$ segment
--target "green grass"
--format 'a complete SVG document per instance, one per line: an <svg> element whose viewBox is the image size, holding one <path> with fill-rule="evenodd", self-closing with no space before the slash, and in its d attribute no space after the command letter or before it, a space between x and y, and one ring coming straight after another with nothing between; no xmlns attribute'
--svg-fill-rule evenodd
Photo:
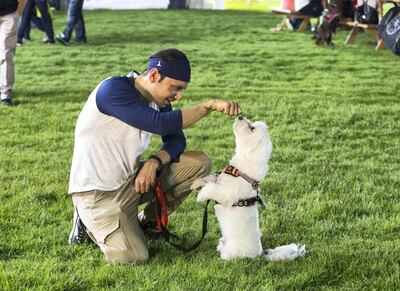
<svg viewBox="0 0 400 291"><path fill-rule="evenodd" d="M235 10L244 10L263 11L269 11L271 7L279 7L280 1L278 0L226 0L225 5L226 9Z"/></svg>
<svg viewBox="0 0 400 291"><path fill-rule="evenodd" d="M339 31L334 37L336 48L316 47L310 39L310 33L269 32L281 19L265 12L247 11L105 11L85 12L89 42L86 46L45 46L40 43L41 33L32 32L33 41L17 49L16 63L15 108L0 107L0 289L75 290L103 289L130 290L134 289L207 290L369 289L396 290L400 285L400 207L399 198L400 174L399 59L386 50L375 51L373 37L361 33L353 46L343 46L347 31ZM260 213L263 244L266 248L294 242L305 243L308 251L306 257L291 262L269 263L262 259L227 262L221 261L215 249L219 236L218 226L211 210L209 232L199 249L185 255L161 241L150 241L151 261L144 265L118 266L107 264L98 248L93 245L69 246L67 240L72 218L71 199L66 195L73 144L73 132L77 117L89 93L103 79L111 75L125 74L133 68L143 70L150 53L166 47L177 47L184 50L192 61L193 77L184 99L177 107L189 106L210 98L236 99L249 116L269 123L274 146L268 178L262 184L262 194L268 205L267 210ZM224 167L233 153L232 118L214 113L185 132L188 139L188 149L202 149L211 157L216 171ZM171 229L181 235L194 238L200 235L202 205L196 204L193 194L171 218ZM60 32L64 24L65 14L55 13L55 31ZM158 149L160 139L155 139L149 152Z"/></svg>

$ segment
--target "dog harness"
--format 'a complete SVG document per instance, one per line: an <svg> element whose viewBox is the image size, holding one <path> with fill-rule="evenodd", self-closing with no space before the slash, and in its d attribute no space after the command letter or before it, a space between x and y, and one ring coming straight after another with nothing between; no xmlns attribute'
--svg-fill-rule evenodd
<svg viewBox="0 0 400 291"><path fill-rule="evenodd" d="M251 206L255 205L256 202L259 202L264 209L265 205L259 194L260 192L260 188L259 186L260 182L253 179L244 173L240 171L236 168L232 166L228 166L221 172L227 174L228 174L235 177L240 177L247 181L249 183L250 183L253 188L257 193L256 197L252 197L247 199L241 199L233 204L232 206L235 207L244 207Z"/></svg>

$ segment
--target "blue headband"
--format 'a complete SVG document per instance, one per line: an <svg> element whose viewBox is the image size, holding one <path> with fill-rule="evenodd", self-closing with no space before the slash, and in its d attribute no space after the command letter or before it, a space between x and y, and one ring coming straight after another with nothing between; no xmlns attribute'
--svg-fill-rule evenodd
<svg viewBox="0 0 400 291"><path fill-rule="evenodd" d="M161 59L156 56L150 56L149 63L147 69L149 72L153 68L157 68L160 73L164 75L173 79L179 80L181 81L190 82L191 72L190 64L187 58L180 59L171 61L166 61Z"/></svg>

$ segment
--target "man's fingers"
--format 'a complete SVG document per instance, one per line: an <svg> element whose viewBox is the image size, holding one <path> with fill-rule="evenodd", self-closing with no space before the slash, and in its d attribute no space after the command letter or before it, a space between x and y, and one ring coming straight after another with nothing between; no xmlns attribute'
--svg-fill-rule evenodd
<svg viewBox="0 0 400 291"><path fill-rule="evenodd" d="M151 186L154 184L154 179L153 179L150 177L145 178L139 177L137 177L135 181L135 191L139 193L145 193L149 191L150 191Z"/></svg>
<svg viewBox="0 0 400 291"><path fill-rule="evenodd" d="M239 106L236 102L232 101L230 101L225 104L225 106L224 113L232 116L236 116L240 114L241 112L241 110Z"/></svg>
<svg viewBox="0 0 400 291"><path fill-rule="evenodd" d="M136 178L135 183L135 191L138 193L142 193L140 192L141 188L140 185L137 180Z"/></svg>
<svg viewBox="0 0 400 291"><path fill-rule="evenodd" d="M238 103L234 101L230 100L231 101L215 100L213 102L213 110L219 111L231 116L236 116L240 114L242 112Z"/></svg>
<svg viewBox="0 0 400 291"><path fill-rule="evenodd" d="M237 111L238 113L238 106L237 104L233 102L230 109L230 115L234 115L234 116L238 114Z"/></svg>
<svg viewBox="0 0 400 291"><path fill-rule="evenodd" d="M135 181L135 191L138 193L143 193L143 184L141 180L141 178L140 180L138 176Z"/></svg>

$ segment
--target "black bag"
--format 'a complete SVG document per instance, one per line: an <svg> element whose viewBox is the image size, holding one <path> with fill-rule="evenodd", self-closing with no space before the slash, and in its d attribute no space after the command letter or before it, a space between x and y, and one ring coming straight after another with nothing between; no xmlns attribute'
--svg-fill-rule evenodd
<svg viewBox="0 0 400 291"><path fill-rule="evenodd" d="M364 0L362 5L356 7L355 16L355 20L360 23L367 24L378 24L379 21L377 9L372 7L367 4L367 0Z"/></svg>
<svg viewBox="0 0 400 291"><path fill-rule="evenodd" d="M303 15L305 15L317 17L321 15L324 9L320 0L311 0L308 4L299 10Z"/></svg>
<svg viewBox="0 0 400 291"><path fill-rule="evenodd" d="M387 48L388 48L396 55L400 56L400 7L397 6L390 9L383 17L379 25L379 32L380 38L382 38Z"/></svg>

